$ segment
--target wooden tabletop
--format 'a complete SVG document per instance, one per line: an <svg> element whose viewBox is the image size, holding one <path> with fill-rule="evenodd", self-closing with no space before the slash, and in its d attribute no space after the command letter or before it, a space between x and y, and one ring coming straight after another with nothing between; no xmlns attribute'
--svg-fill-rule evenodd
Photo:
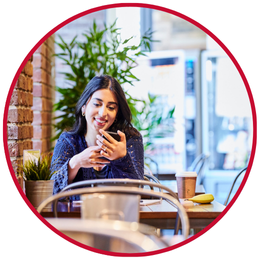
<svg viewBox="0 0 260 260"><path fill-rule="evenodd" d="M158 228L165 229L174 229L175 225L175 221L177 214L177 209L165 200L145 200L144 198L140 204L140 222L146 224L151 225ZM187 208L185 208L189 218L191 228L203 228L210 224L214 219L218 217L225 208L225 206L215 201L208 204L202 204L194 203L194 206ZM81 213L80 211L81 207L81 202L58 202L58 217L67 218L81 218ZM54 216L52 211L44 211L40 214L45 218L49 218Z"/></svg>
<svg viewBox="0 0 260 260"><path fill-rule="evenodd" d="M177 209L173 206L166 200L160 200L142 199L142 201L140 204L140 213L139 217L141 223L147 224L156 227L160 229L175 229L175 222L177 214ZM221 214L225 207L219 203L215 201L208 204L202 204L194 203L194 206L187 208L185 208L188 215L191 228L196 228L200 229L205 227L208 225ZM81 202L58 202L57 210L58 214L58 217L67 218L81 218L81 211L80 213L81 206ZM161 181L161 184L168 187L176 193L177 193L177 184L175 180L165 181ZM196 186L195 195L204 194L205 192L204 187L201 185ZM52 211L46 212L42 211L41 215L46 218L50 218L54 216Z"/></svg>
<svg viewBox="0 0 260 260"><path fill-rule="evenodd" d="M140 206L140 222L157 227L163 229L174 229L175 225L175 221L177 214L177 209L170 205L167 201L163 200L162 202L157 204L144 206ZM214 201L208 204L204 204L194 203L194 206L185 209L189 218L191 228L204 228L220 215L225 208L225 206L221 204L216 201Z"/></svg>

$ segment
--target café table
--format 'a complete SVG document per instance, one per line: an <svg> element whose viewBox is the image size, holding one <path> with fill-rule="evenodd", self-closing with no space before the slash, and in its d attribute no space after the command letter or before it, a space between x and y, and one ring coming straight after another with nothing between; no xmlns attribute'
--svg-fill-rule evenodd
<svg viewBox="0 0 260 260"><path fill-rule="evenodd" d="M173 206L166 200L160 200L142 199L140 206L140 223L142 223L153 226L159 229L174 229L177 213L177 209ZM190 228L195 229L202 229L209 225L212 221L218 217L225 208L225 206L221 204L214 200L214 201L208 204L202 204L194 203L194 206L187 208L185 208L188 215L190 224ZM77 202L61 202L59 201L57 205L58 218L81 218L81 201ZM41 214L44 218L50 218L54 216L52 211L42 211Z"/></svg>
<svg viewBox="0 0 260 260"><path fill-rule="evenodd" d="M140 222L162 229L175 229L175 222L177 214L177 209L172 206L168 201L162 200L161 203L157 203L150 205L144 206L140 206ZM211 203L205 204L194 203L194 205L185 209L189 218L190 228L195 229L202 229L209 225L210 223L220 215L225 208L225 206L221 204L214 200ZM180 203L184 200L180 199Z"/></svg>

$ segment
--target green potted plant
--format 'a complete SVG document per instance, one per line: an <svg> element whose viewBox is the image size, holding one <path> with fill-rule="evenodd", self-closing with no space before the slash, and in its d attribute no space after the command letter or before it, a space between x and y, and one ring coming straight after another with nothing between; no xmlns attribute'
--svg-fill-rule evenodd
<svg viewBox="0 0 260 260"><path fill-rule="evenodd" d="M52 154L47 154L37 159L30 159L25 162L20 168L20 172L19 173L23 178L25 182L25 190L26 196L33 206L37 209L40 203L49 197L53 194L53 188L54 180L51 180L52 175L57 172L51 172L51 166ZM49 204L45 209L48 210L52 207Z"/></svg>

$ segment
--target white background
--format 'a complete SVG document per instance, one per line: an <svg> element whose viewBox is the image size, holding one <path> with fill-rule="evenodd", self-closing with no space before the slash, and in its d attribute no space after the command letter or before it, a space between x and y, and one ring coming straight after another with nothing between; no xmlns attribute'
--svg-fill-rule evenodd
<svg viewBox="0 0 260 260"><path fill-rule="evenodd" d="M0 83L1 91L1 122L3 122L3 116L6 100L10 86L17 70L28 53L43 36L56 26L71 16L94 7L109 4L126 2L128 1L85 1L77 0L49 1L17 0L1 2L0 14L1 24L1 34L0 49L1 55L0 65L1 79ZM226 1L190 0L182 1L176 0L146 1L135 1L136 2L158 5L177 11L193 19L203 25L219 38L232 53L242 68L249 83L254 99L257 111L259 109L260 97L258 90L259 86L259 69L260 53L258 49L260 45L259 32L259 8L258 1L236 1L232 0ZM5 210L1 212L1 245L0 258L5 259L68 259L84 257L99 258L112 258L109 256L105 256L82 249L62 239L46 227L29 209L16 189L7 166L3 145L1 145L1 208ZM248 180L241 194L236 202L226 215L209 231L194 241L178 249L158 255L147 257L155 259L160 257L179 259L212 259L244 259L255 252L259 246L259 199L258 201L260 176L259 170L259 152L256 151L255 160Z"/></svg>

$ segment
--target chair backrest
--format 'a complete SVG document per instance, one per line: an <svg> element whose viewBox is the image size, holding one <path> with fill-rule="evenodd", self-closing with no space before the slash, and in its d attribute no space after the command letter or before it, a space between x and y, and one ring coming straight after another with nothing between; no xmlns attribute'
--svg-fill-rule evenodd
<svg viewBox="0 0 260 260"><path fill-rule="evenodd" d="M151 171L150 167L145 164L144 167L144 173L147 174L152 175L153 177L152 169Z"/></svg>
<svg viewBox="0 0 260 260"><path fill-rule="evenodd" d="M225 206L227 205L229 200L234 187L237 180L242 173L246 171L247 167L246 167L241 170L239 172L235 178L233 182L230 190L226 200L224 204Z"/></svg>
<svg viewBox="0 0 260 260"><path fill-rule="evenodd" d="M203 172L205 165L205 164L209 157L209 155L203 153L201 154L195 158L191 165L188 168L189 171L193 171L197 173L197 183L199 184L203 184L204 179Z"/></svg>
<svg viewBox="0 0 260 260"><path fill-rule="evenodd" d="M120 194L120 195L112 193L110 194L100 194L82 194L81 197L82 202L81 211L81 216L84 220L89 218L94 219L98 218L105 219L119 220L124 221L135 222L139 222L139 209L140 195Z"/></svg>
<svg viewBox="0 0 260 260"><path fill-rule="evenodd" d="M75 183L67 186L67 189L61 192L50 197L40 204L37 210L38 210L39 214L49 203L53 203L54 216L57 216L57 201L62 198L76 195L100 193L98 194L104 194L108 193L113 194L121 194L146 195L150 195L150 196L164 199L168 201L175 207L178 209L178 215L180 218L182 225L182 233L185 239L189 236L189 222L187 214L184 208L180 203L177 195L172 190L165 186L160 184L146 181L142 180L122 179L97 179L93 180L83 181L79 183ZM118 183L133 184L139 184L139 186L146 185L152 185L161 189L167 191L167 193L163 192L157 192L150 190L148 190L141 188L115 185L118 184ZM78 187L88 185L92 182L105 184L110 182L110 186L108 186L85 188L80 188ZM77 187L77 189L67 190L72 187ZM111 186L113 182L115 186Z"/></svg>
<svg viewBox="0 0 260 260"><path fill-rule="evenodd" d="M151 163L155 165L156 169L156 173L155 174L158 179L159 175L158 177L159 173L159 166L157 162L149 156L146 154L145 153L144 158L145 162L149 162L149 166ZM148 167L145 163L144 167L146 168L146 165L150 170L150 167Z"/></svg>
<svg viewBox="0 0 260 260"><path fill-rule="evenodd" d="M156 183L160 184L160 182L155 176L148 174L144 173L144 177L150 181L152 181Z"/></svg>
<svg viewBox="0 0 260 260"><path fill-rule="evenodd" d="M147 181L156 183L160 184L160 182L155 176L150 174L144 173L144 180L148 180ZM154 197L145 196L141 197L144 198L154 199L152 198ZM154 187L151 185L149 185L150 189L153 190L154 190ZM161 188L158 188L159 191L161 191Z"/></svg>
<svg viewBox="0 0 260 260"><path fill-rule="evenodd" d="M48 218L47 221L54 227L65 235L82 244L98 249L112 252L125 253L133 253L146 252L163 249L164 248L173 245L157 236L156 229L147 225L138 223L131 223L122 221L91 219L82 219Z"/></svg>

